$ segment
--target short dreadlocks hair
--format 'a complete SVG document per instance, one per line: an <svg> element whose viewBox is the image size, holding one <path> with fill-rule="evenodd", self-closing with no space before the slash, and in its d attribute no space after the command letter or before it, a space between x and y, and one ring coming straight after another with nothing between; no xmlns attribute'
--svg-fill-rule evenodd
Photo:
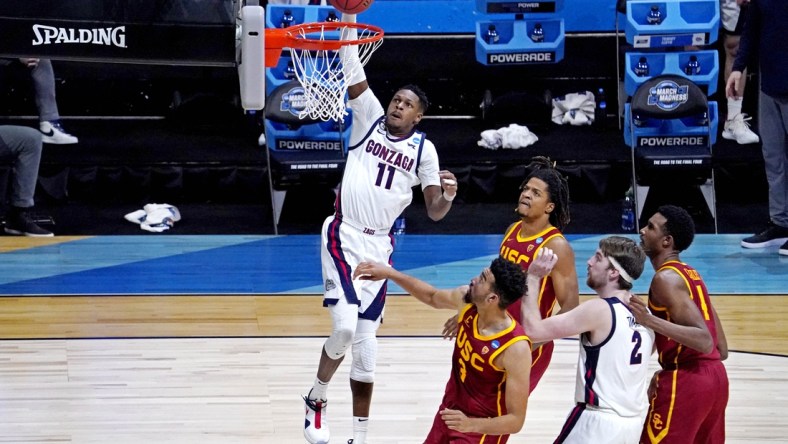
<svg viewBox="0 0 788 444"><path fill-rule="evenodd" d="M552 225L562 230L568 225L570 221L568 180L555 168L555 163L550 158L542 156L537 156L532 158L531 163L527 166L531 171L521 185L519 190L522 190L531 178L538 178L547 184L547 189L549 201L555 205L555 209L549 214L549 220Z"/></svg>

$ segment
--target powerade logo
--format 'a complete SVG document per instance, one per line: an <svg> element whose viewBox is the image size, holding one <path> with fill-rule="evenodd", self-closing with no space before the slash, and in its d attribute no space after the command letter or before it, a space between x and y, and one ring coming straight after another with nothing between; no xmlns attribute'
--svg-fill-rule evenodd
<svg viewBox="0 0 788 444"><path fill-rule="evenodd" d="M707 136L648 136L638 138L638 142L637 145L641 147L651 147L674 146L707 146Z"/></svg>
<svg viewBox="0 0 788 444"><path fill-rule="evenodd" d="M662 110L669 111L676 109L682 104L687 102L688 98L688 85L681 86L670 80L663 80L654 87L649 90L649 95L646 103L651 106L655 105Z"/></svg>
<svg viewBox="0 0 788 444"><path fill-rule="evenodd" d="M125 26L100 28L64 28L36 24L32 26L34 37L32 41L33 46L57 44L89 44L109 46L114 46L122 48L126 48L126 30Z"/></svg>
<svg viewBox="0 0 788 444"><path fill-rule="evenodd" d="M280 111L286 111L295 116L299 116L300 113L306 109L306 95L302 86L296 86L291 89L282 95L282 99L280 103Z"/></svg>
<svg viewBox="0 0 788 444"><path fill-rule="evenodd" d="M342 149L342 144L338 141L320 141L296 139L278 139L276 145L276 150L303 151L338 151Z"/></svg>
<svg viewBox="0 0 788 444"><path fill-rule="evenodd" d="M522 53L496 53L488 54L487 57L488 64L521 64L544 63L553 63L555 60L555 52L524 52Z"/></svg>

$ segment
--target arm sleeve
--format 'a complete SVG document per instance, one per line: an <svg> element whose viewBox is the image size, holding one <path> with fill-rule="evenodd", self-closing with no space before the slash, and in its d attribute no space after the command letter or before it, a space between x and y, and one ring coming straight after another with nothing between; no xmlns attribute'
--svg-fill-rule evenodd
<svg viewBox="0 0 788 444"><path fill-rule="evenodd" d="M352 111L353 115L353 123L351 129L351 134L349 143L351 147L357 145L367 133L371 127L384 113L383 107L370 88L368 88L358 97L347 102Z"/></svg>
<svg viewBox="0 0 788 444"><path fill-rule="evenodd" d="M761 24L761 17L759 5L757 0L752 0L745 12L746 14L744 25L740 39L737 55L731 70L741 72L748 67L753 67L756 59L760 36Z"/></svg>
<svg viewBox="0 0 788 444"><path fill-rule="evenodd" d="M439 171L439 161L436 149L431 141L425 139L422 151L422 157L418 169L418 176L421 183L422 190L428 186L432 185L441 186Z"/></svg>

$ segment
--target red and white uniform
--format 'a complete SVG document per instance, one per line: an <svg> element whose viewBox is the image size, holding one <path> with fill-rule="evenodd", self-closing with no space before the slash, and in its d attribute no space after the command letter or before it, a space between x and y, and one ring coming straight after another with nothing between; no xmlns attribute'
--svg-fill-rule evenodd
<svg viewBox="0 0 788 444"><path fill-rule="evenodd" d="M512 225L505 235L500 247L500 256L511 262L519 264L525 272L540 250L550 239L564 236L556 227L550 227L532 237L523 237L519 234L522 224L522 220ZM555 344L551 340L532 351L532 362L530 378L530 390L533 391L549 365ZM540 281L538 304L540 314L543 319L550 317L555 309L556 296L552 278L549 274ZM507 310L517 320L521 320L521 305L519 301L510 305Z"/></svg>
<svg viewBox="0 0 788 444"><path fill-rule="evenodd" d="M374 320L382 313L387 281L365 282L359 285L359 291L353 287L352 271L361 260L389 263L393 248L393 241L389 234L394 221L412 201L412 187L421 184L422 189L431 185L440 186L439 165L436 149L423 133L416 130L402 138L391 137L386 130L384 109L371 90L367 89L357 98L348 102L353 114L350 144L342 181L335 204L335 214L327 218L322 228L322 266L325 289L324 305L333 305L339 297L346 297L348 302L359 305L362 318Z"/></svg>
<svg viewBox="0 0 788 444"><path fill-rule="evenodd" d="M687 264L671 260L662 265L657 272L669 269L678 273L685 282L692 301L697 307L713 339L714 347L710 353L702 353L681 344L661 334L656 334L656 347L662 369L658 376L657 394L650 401L650 406L641 438L641 443L706 443L713 444L725 442L725 413L729 392L729 381L717 347L718 339L712 305L706 286L698 272ZM669 321L670 315L665 308L655 305L649 296L649 308L654 315Z"/></svg>
<svg viewBox="0 0 788 444"><path fill-rule="evenodd" d="M459 326L452 358L452 370L439 411L448 408L462 411L466 416L483 418L503 416L507 413L505 401L506 371L493 365L494 360L511 345L520 341L530 342L521 325L512 319L509 327L495 335L483 337L478 330L478 311L474 305L468 304L460 313L458 317ZM492 436L475 433L463 433L448 429L439 413L435 417L432 428L424 443L429 444L442 444L455 443L472 444L489 443L502 444L507 442L509 435Z"/></svg>

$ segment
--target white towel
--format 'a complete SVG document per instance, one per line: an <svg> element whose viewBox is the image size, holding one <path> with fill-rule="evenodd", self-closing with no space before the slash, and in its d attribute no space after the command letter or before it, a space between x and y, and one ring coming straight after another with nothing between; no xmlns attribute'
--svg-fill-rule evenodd
<svg viewBox="0 0 788 444"><path fill-rule="evenodd" d="M526 147L533 144L538 141L538 137L531 132L527 127L515 124L511 124L507 127L499 129L502 137L502 147L506 149L516 149Z"/></svg>
<svg viewBox="0 0 788 444"><path fill-rule="evenodd" d="M489 149L496 149L500 148L511 149L518 149L534 144L539 138L535 135L525 126L515 124L511 124L507 127L503 127L496 130L485 130L480 135L481 139L477 143L478 146Z"/></svg>
<svg viewBox="0 0 788 444"><path fill-rule="evenodd" d="M154 204L146 204L143 208L124 215L125 219L133 223L139 224L141 229L150 232L162 232L168 230L174 226L174 223L181 220L181 215L177 207L167 204Z"/></svg>
<svg viewBox="0 0 788 444"><path fill-rule="evenodd" d="M481 138L477 143L477 145L485 148L492 149L496 149L500 147L502 143L502 136L498 130L485 130L480 134Z"/></svg>
<svg viewBox="0 0 788 444"><path fill-rule="evenodd" d="M567 123L578 126L592 124L594 120L596 104L594 94L588 91L580 93L572 93L553 99L551 104L553 105L551 118L554 123L561 124Z"/></svg>

